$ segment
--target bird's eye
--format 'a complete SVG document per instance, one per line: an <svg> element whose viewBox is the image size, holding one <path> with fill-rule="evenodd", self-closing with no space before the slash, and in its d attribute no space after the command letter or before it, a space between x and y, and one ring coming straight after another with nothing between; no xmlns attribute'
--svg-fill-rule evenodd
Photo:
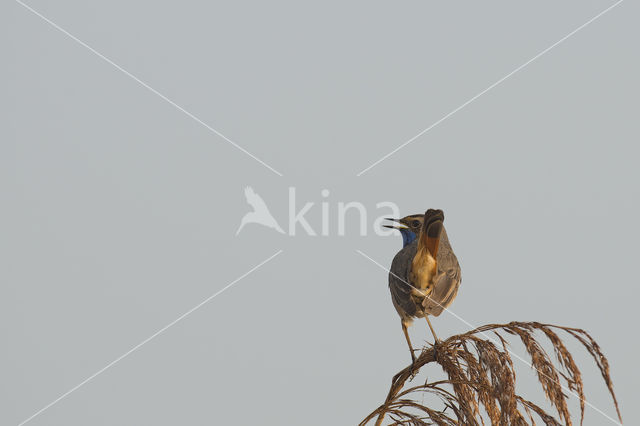
<svg viewBox="0 0 640 426"><path fill-rule="evenodd" d="M419 220L416 220L412 221L412 227L417 228L418 228L422 225L421 224Z"/></svg>

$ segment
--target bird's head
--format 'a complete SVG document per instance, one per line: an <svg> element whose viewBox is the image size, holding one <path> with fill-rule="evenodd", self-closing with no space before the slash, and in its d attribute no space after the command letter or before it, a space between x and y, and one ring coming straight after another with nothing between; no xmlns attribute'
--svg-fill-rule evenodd
<svg viewBox="0 0 640 426"><path fill-rule="evenodd" d="M399 225L383 225L385 228L396 229L401 232L403 239L403 247L413 242L420 233L424 219L424 214L416 214L407 216L400 219L390 218L385 218L397 223Z"/></svg>

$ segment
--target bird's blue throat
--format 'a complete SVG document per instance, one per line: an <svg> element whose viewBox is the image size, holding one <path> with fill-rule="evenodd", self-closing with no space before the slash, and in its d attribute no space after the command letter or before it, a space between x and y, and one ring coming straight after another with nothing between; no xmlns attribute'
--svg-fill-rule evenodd
<svg viewBox="0 0 640 426"><path fill-rule="evenodd" d="M409 229L407 228L402 228L398 230L401 232L401 233L403 241L403 248L412 243L417 237L415 233Z"/></svg>

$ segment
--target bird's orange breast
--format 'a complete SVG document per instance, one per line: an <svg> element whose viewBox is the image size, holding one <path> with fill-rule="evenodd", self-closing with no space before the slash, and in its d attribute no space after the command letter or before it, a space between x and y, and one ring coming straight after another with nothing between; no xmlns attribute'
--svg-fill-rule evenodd
<svg viewBox="0 0 640 426"><path fill-rule="evenodd" d="M427 249L419 249L414 257L412 261L412 266L410 276L411 284L417 288L424 290L431 288L437 273L437 264L436 260Z"/></svg>

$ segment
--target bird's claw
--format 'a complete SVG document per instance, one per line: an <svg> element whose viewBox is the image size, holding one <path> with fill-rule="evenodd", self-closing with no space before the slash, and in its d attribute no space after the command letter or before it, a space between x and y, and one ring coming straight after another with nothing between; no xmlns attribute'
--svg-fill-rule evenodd
<svg viewBox="0 0 640 426"><path fill-rule="evenodd" d="M414 358L409 368L409 380L411 381L417 375L418 371L416 368L416 362Z"/></svg>
<svg viewBox="0 0 640 426"><path fill-rule="evenodd" d="M434 360L437 362L438 360L438 347L441 343L442 342L438 339L435 339L433 344L432 344Z"/></svg>
<svg viewBox="0 0 640 426"><path fill-rule="evenodd" d="M416 351L418 351L418 349L412 349L411 354L412 361L410 366L409 369L409 377L411 381L414 378L417 373L416 367L416 363L417 359L414 353Z"/></svg>

